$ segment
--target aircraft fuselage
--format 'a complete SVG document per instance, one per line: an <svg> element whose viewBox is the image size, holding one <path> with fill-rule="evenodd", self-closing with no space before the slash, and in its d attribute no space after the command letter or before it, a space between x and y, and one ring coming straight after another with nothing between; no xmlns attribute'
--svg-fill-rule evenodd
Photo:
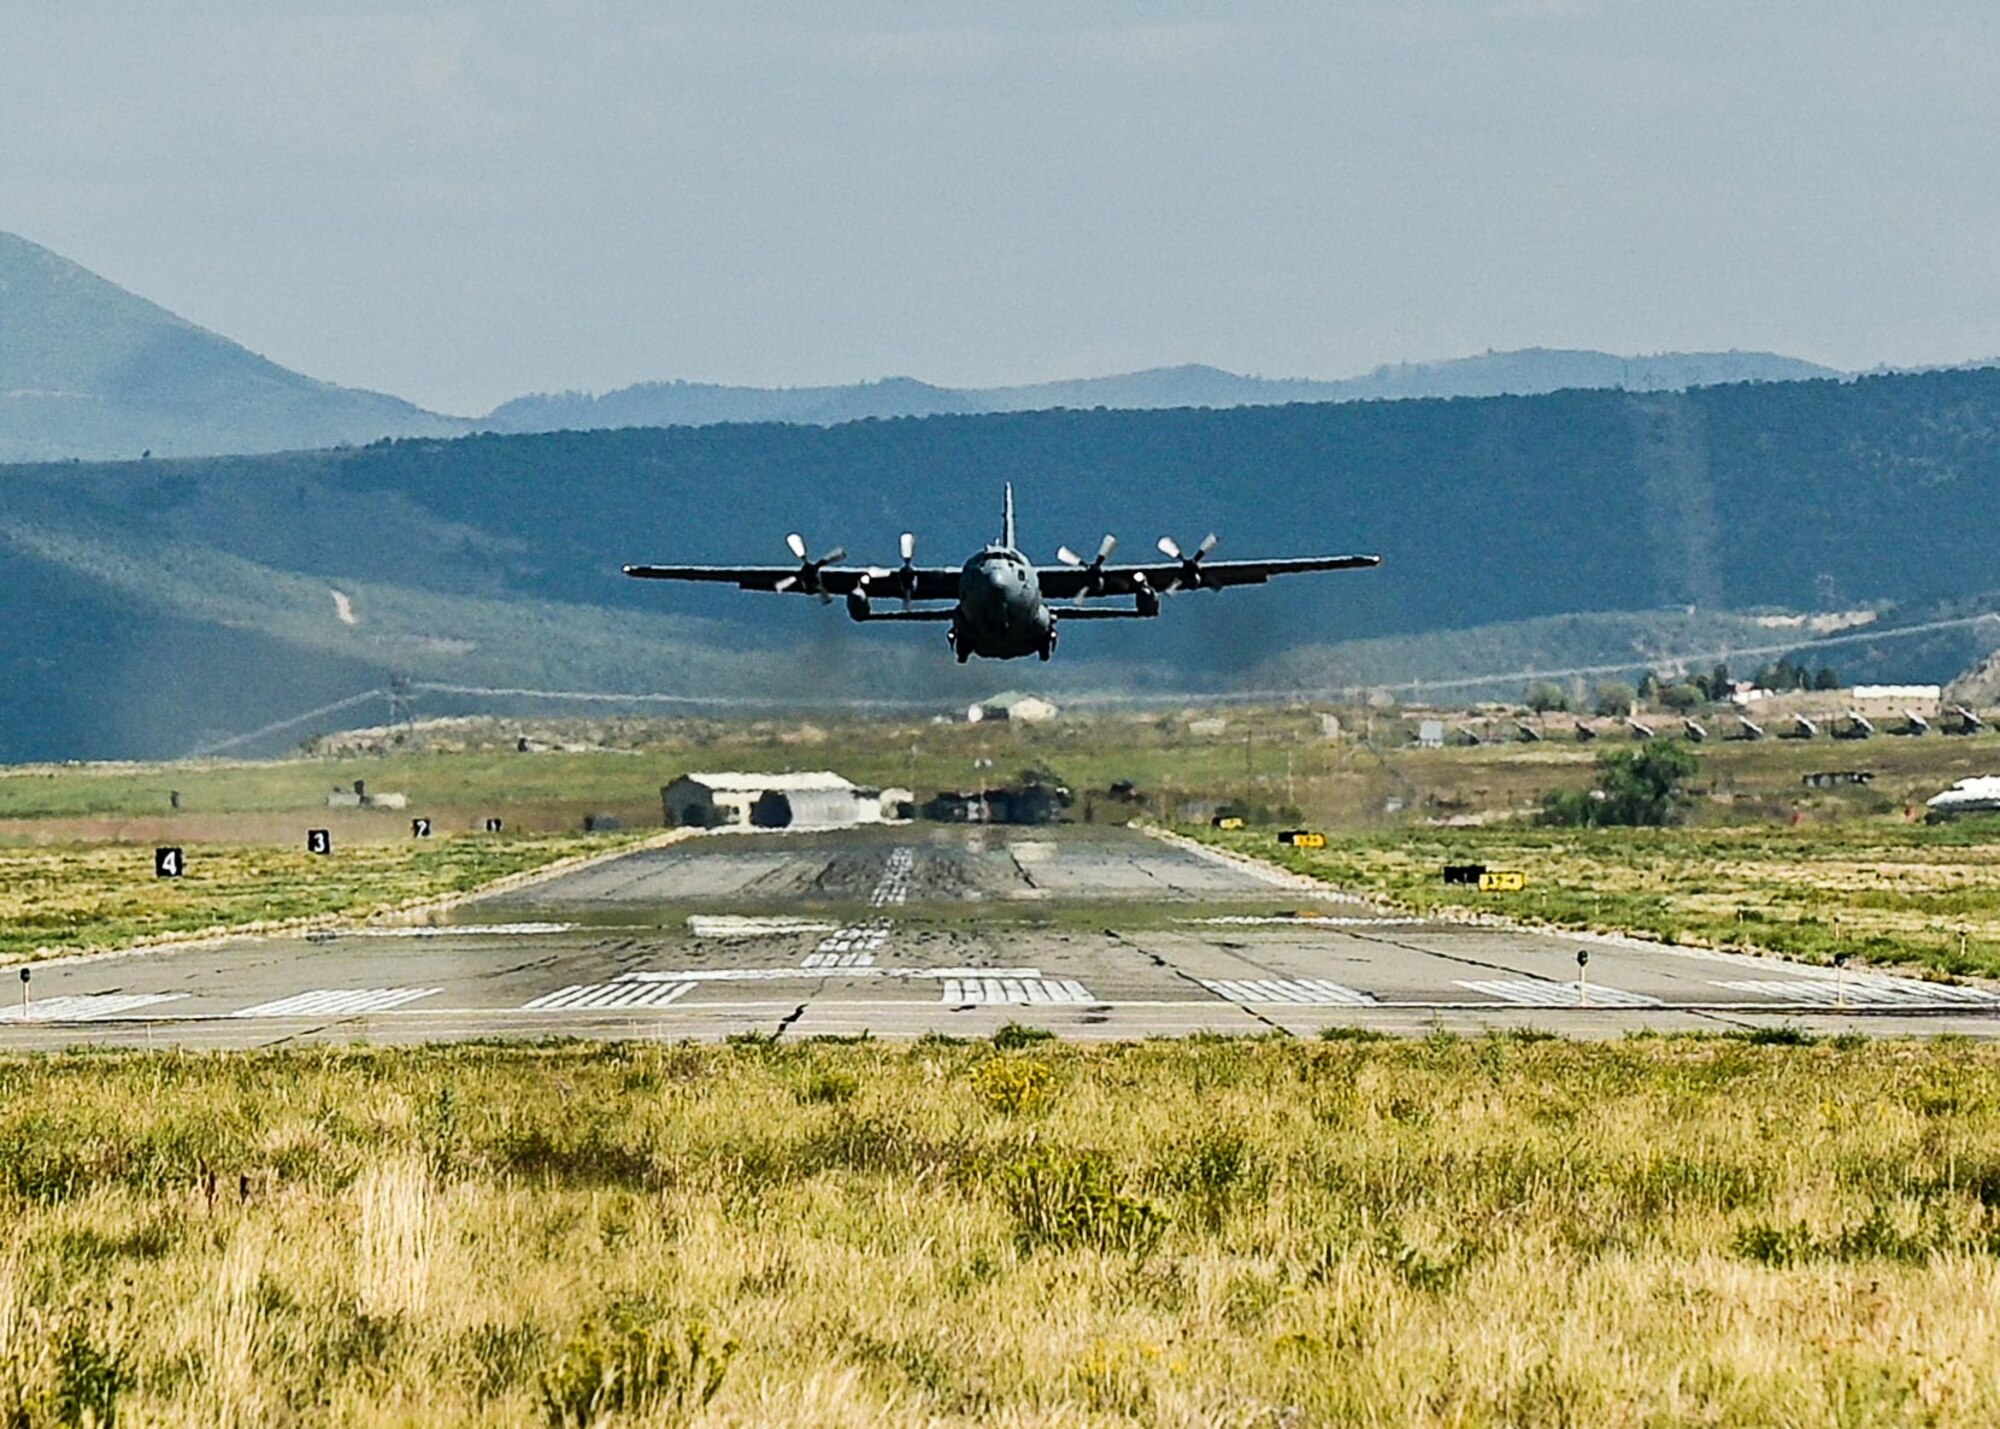
<svg viewBox="0 0 2000 1429"><path fill-rule="evenodd" d="M1044 600L1034 565L1016 549L993 545L969 559L961 572L958 603L952 617L951 642L960 663L973 655L994 659L1012 659L1034 654L1049 659L1056 644L1056 617Z"/></svg>

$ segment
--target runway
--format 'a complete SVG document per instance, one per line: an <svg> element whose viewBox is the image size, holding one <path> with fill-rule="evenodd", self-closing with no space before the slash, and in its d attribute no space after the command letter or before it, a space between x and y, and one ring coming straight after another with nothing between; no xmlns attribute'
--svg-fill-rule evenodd
<svg viewBox="0 0 2000 1429"><path fill-rule="evenodd" d="M636 854L465 906L440 926L366 927L302 938L246 940L34 966L25 1001L0 1004L0 1048L76 1046L246 1048L342 1041L399 1043L470 1038L811 1036L986 1036L1011 1021L1092 1040L1211 1033L1315 1036L1332 1026L1410 1035L1531 1028L1581 1037L1793 1025L1820 1033L2000 1035L2000 990L1687 949L1407 918L1122 828L1006 830L912 826L803 835L715 835ZM11 969L0 997L21 990Z"/></svg>

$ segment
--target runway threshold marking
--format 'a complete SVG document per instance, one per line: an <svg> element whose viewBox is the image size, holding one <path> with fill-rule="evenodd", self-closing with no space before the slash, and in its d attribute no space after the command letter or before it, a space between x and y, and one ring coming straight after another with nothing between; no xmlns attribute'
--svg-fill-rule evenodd
<svg viewBox="0 0 2000 1429"><path fill-rule="evenodd" d="M627 981L589 985L572 985L534 999L518 1010L525 1012L543 1011L608 1010L634 1008L658 1008L674 1002L692 989L693 982L664 983Z"/></svg>
<svg viewBox="0 0 2000 1429"><path fill-rule="evenodd" d="M1240 1004L1346 1005L1351 1006L1375 1005L1380 1001L1374 995L1324 979L1291 979L1219 980L1200 979L1201 985L1226 1000Z"/></svg>
<svg viewBox="0 0 2000 1429"><path fill-rule="evenodd" d="M1774 979L1718 981L1715 985L1748 994L1771 997L1788 1004L1818 1007L1833 1006L1841 1002L1879 1006L1925 1006L1962 1005L1989 1008L2000 1007L2000 995L1983 989L1869 975L1851 975L1842 984L1835 980Z"/></svg>
<svg viewBox="0 0 2000 1429"><path fill-rule="evenodd" d="M436 995L441 988L388 987L384 988L313 990L236 1011L229 1015L236 1018L255 1018L335 1016L387 1011Z"/></svg>
<svg viewBox="0 0 2000 1429"><path fill-rule="evenodd" d="M183 998L188 994L173 993L169 994L92 994L59 996L31 1002L27 1008L16 1005L0 1008L0 1022L61 1022L92 1021Z"/></svg>
<svg viewBox="0 0 2000 1429"><path fill-rule="evenodd" d="M1576 982L1552 982L1523 979L1494 979L1490 980L1455 980L1458 986L1518 1005L1564 1008L1585 1007L1585 990ZM1592 982L1587 989L1588 1007L1656 1007L1664 1005L1661 999Z"/></svg>
<svg viewBox="0 0 2000 1429"><path fill-rule="evenodd" d="M1026 1005L1087 1004L1096 1001L1081 983L1072 979L1032 978L967 977L946 979L940 1001L943 1005Z"/></svg>

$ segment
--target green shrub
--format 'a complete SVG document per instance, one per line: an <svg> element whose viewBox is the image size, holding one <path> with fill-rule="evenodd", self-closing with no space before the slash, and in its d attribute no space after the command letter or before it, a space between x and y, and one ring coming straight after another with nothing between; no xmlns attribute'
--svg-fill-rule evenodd
<svg viewBox="0 0 2000 1429"><path fill-rule="evenodd" d="M1036 1111L1046 1104L1054 1089L1054 1075L1048 1064L1037 1060L1008 1058L984 1062L972 1069L971 1080L980 1099L991 1110L1010 1115Z"/></svg>
<svg viewBox="0 0 2000 1429"><path fill-rule="evenodd" d="M1167 1217L1145 1199L1124 1193L1115 1186L1110 1166L1101 1156L1061 1154L1041 1148L1003 1168L1001 1190L1016 1223L1017 1241L1023 1250L1091 1248L1143 1257L1155 1249L1167 1226Z"/></svg>
<svg viewBox="0 0 2000 1429"><path fill-rule="evenodd" d="M615 1313L607 1321L586 1323L568 1342L557 1361L539 1378L544 1421L553 1429L598 1429L619 1415L651 1416L656 1420L684 1420L715 1398L735 1349L732 1341L714 1338L702 1323L690 1321L677 1333L643 1323L626 1313Z"/></svg>
<svg viewBox="0 0 2000 1429"><path fill-rule="evenodd" d="M1034 1044L1053 1040L1055 1034L1049 1029L1032 1027L1010 1021L997 1030L991 1040L995 1048L1004 1051L1018 1050Z"/></svg>

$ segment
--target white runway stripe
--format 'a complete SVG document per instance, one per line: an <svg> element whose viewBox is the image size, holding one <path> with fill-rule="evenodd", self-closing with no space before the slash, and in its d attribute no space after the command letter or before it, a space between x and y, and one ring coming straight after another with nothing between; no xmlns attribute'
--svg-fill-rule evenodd
<svg viewBox="0 0 2000 1429"><path fill-rule="evenodd" d="M1842 1000L1851 1005L1886 1006L1958 1006L2000 1007L2000 995L1979 988L1869 975L1856 975L1846 978L1844 994L1838 981L1821 979L1775 979L1722 981L1715 984L1738 992L1769 997L1788 1004L1822 1007L1836 1006Z"/></svg>
<svg viewBox="0 0 2000 1429"><path fill-rule="evenodd" d="M914 863L914 852L908 848L895 848L887 857L885 874L871 893L870 902L872 907L900 906L906 902Z"/></svg>
<svg viewBox="0 0 2000 1429"><path fill-rule="evenodd" d="M388 1011L437 994L438 988L389 988L314 990L239 1010L230 1015L240 1018L341 1016Z"/></svg>
<svg viewBox="0 0 2000 1429"><path fill-rule="evenodd" d="M663 983L653 982L622 981L607 984L572 985L536 998L523 1006L520 1011L612 1010L662 1007L676 1001L692 988L692 982Z"/></svg>
<svg viewBox="0 0 2000 1429"><path fill-rule="evenodd" d="M945 1005L1025 1005L1086 1004L1095 1000L1082 983L1070 979L990 977L947 978L940 1001Z"/></svg>
<svg viewBox="0 0 2000 1429"><path fill-rule="evenodd" d="M93 994L61 996L31 1001L26 1011L18 1004L0 1008L0 1022L59 1022L92 1021L183 998L186 994Z"/></svg>
<svg viewBox="0 0 2000 1429"><path fill-rule="evenodd" d="M822 970L869 968L875 964L875 955L870 952L821 951L806 955L802 965L805 969Z"/></svg>
<svg viewBox="0 0 2000 1429"><path fill-rule="evenodd" d="M885 918L865 924L839 928L821 940L816 949L819 954L872 953L881 949L888 941L890 925Z"/></svg>
<svg viewBox="0 0 2000 1429"><path fill-rule="evenodd" d="M1551 982L1523 979L1519 980L1457 980L1457 986L1519 1005L1547 1007L1574 1008L1582 1005L1579 986L1573 982ZM1649 1007L1662 1005L1660 999L1594 983L1588 986L1588 1004L1593 1007Z"/></svg>
<svg viewBox="0 0 2000 1429"><path fill-rule="evenodd" d="M1324 979L1202 980L1202 985L1219 996L1238 1004L1373 1005L1377 1000L1373 995Z"/></svg>

